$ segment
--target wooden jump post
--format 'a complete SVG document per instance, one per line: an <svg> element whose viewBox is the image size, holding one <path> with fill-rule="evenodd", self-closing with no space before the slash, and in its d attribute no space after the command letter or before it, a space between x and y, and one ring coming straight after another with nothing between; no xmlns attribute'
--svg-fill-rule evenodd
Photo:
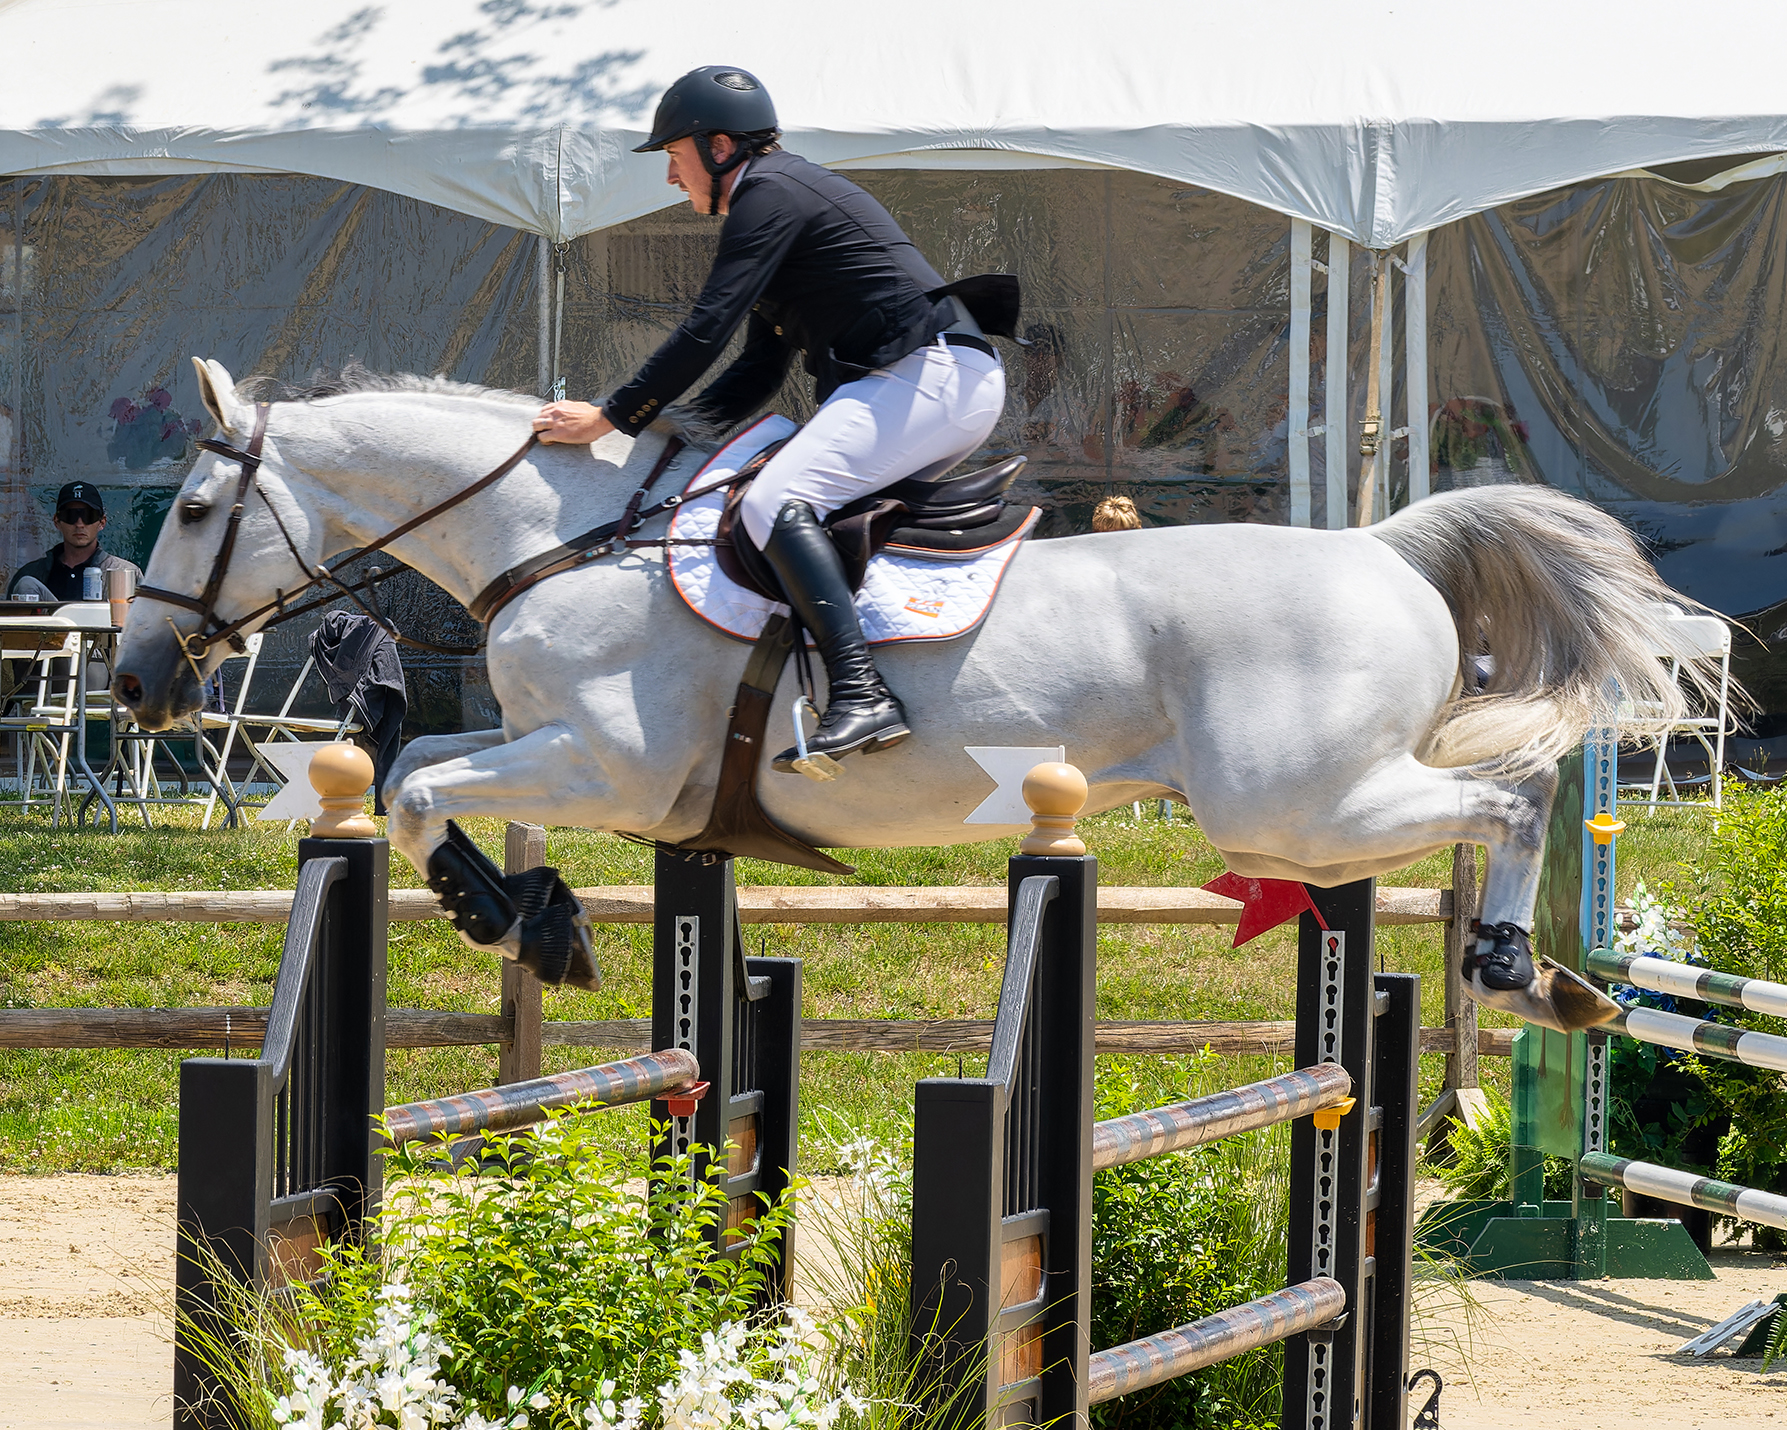
<svg viewBox="0 0 1787 1430"><path fill-rule="evenodd" d="M1322 903L1333 929L1304 914L1299 939L1298 1072L1097 1124L1092 1119L1096 866L1071 830L1087 790L1078 770L1040 766L1023 784L1037 826L1011 862L1006 970L985 1079L926 1078L915 1089L912 1354L930 1402L955 1424L1087 1424L1089 1407L1274 1342L1286 1341L1283 1425L1298 1430L1402 1430L1405 1414L1419 979L1372 973L1372 882L1326 891ZM1089 1342L1091 1195L1094 1172L1294 1119L1290 1286L1237 1308L1115 1348L1094 1352Z"/></svg>

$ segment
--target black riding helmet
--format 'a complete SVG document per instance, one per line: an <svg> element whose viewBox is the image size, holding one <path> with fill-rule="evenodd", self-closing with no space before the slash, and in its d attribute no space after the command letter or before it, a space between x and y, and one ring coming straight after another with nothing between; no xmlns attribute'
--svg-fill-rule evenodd
<svg viewBox="0 0 1787 1430"><path fill-rule="evenodd" d="M722 177L744 162L779 133L775 108L766 90L754 76L734 66L704 66L682 77L667 90L657 108L650 137L632 152L643 153L660 151L679 138L693 137L703 164L712 181L711 210L717 212ZM740 141L732 156L722 164L714 161L709 140L715 133L725 133Z"/></svg>

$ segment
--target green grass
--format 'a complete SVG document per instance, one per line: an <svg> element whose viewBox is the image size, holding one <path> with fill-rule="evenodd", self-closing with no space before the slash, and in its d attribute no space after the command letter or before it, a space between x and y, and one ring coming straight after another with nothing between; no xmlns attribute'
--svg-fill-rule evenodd
<svg viewBox="0 0 1787 1430"><path fill-rule="evenodd" d="M265 1005L269 1000L284 928L277 925L64 922L0 924L0 1007ZM109 1171L173 1166L179 1052L146 1051L0 1051L0 1171ZM806 1018L990 1017L997 1003L1004 934L998 925L751 926L745 932L751 951L803 959ZM24 892L290 888L295 880L296 838L277 826L206 832L180 825L117 835L51 833L40 818L0 816L0 890ZM1287 1019L1294 1016L1295 925L1287 925L1236 951L1226 926L1106 926L1099 935L1098 1016L1107 1019ZM887 1141L901 1136L917 1078L957 1070L955 1055L808 1052L802 1059L803 1157L810 1172L834 1170L813 1118L824 1108ZM389 999L393 1005L496 1013L499 975L495 961L462 945L442 920L391 927ZM1185 818L1135 825L1126 810L1081 822L1105 884L1197 886L1221 872L1221 860ZM749 860L738 861L741 884L1001 885L1015 840L981 845L851 853L859 874L851 881ZM548 1019L640 1018L650 1012L650 928L600 926L595 941L607 983L600 993L548 992ZM495 1048L394 1051L389 1055L388 1100L394 1103L490 1084L497 1074ZM1681 811L1632 821L1618 848L1621 897L1642 874L1653 888L1696 850L1707 816ZM573 886L650 883L651 851L609 836L558 828L548 832L548 856ZM1385 968L1422 974L1424 1025L1443 1020L1441 925L1380 927L1376 943ZM1384 885L1442 887L1450 881L1449 852L1381 878ZM641 1145L643 1112L608 1113L616 1140ZM593 1049L547 1049L549 1071L601 1060ZM467 829L490 850L501 851L501 828L495 821L470 821ZM1269 1059L1236 1060L1237 1080L1278 1071ZM392 885L417 888L421 882L402 859L392 861ZM1439 1086L1441 1059L1423 1059L1423 1096ZM1506 1081L1502 1060L1487 1060L1485 1081Z"/></svg>

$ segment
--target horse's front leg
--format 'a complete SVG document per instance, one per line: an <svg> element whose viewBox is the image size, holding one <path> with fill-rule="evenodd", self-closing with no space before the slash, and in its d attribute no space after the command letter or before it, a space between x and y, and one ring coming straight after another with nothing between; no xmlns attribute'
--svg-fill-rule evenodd
<svg viewBox="0 0 1787 1430"><path fill-rule="evenodd" d="M434 750L424 751L421 760L401 762L389 783L397 788L388 802L390 839L435 891L451 923L469 945L494 950L528 968L545 982L593 989L600 986L587 915L554 869L537 869L506 876L457 825L455 817L529 818L560 800L578 783L578 772L592 767L582 740L564 725L549 725L513 741L488 741L485 732L464 739L478 744L433 762Z"/></svg>
<svg viewBox="0 0 1787 1430"><path fill-rule="evenodd" d="M394 804L397 792L409 775L422 768L473 755L504 742L506 733L500 728L444 735L419 737L406 744L388 775L381 793L387 806Z"/></svg>

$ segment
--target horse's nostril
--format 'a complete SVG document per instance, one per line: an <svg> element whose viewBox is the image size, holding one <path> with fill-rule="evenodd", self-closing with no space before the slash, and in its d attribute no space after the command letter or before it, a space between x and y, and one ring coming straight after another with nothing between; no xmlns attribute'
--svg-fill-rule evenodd
<svg viewBox="0 0 1787 1430"><path fill-rule="evenodd" d="M120 673L114 680L114 690L124 704L133 708L141 703L144 694L142 684L139 678L130 673Z"/></svg>

